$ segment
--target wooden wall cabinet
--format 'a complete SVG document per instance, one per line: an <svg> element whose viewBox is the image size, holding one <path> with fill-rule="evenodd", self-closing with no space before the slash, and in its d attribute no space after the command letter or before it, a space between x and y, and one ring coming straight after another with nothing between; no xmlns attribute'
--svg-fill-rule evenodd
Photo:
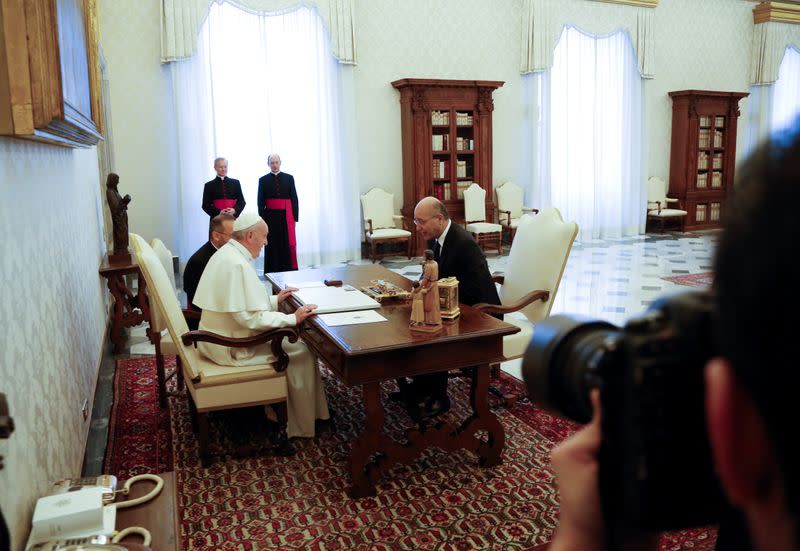
<svg viewBox="0 0 800 551"><path fill-rule="evenodd" d="M669 92L673 105L670 169L668 196L680 199L682 208L688 212L685 229L696 230L717 228L721 226L726 207L726 202L733 188L736 150L737 122L740 114L738 103L747 93L689 90Z"/></svg>
<svg viewBox="0 0 800 551"><path fill-rule="evenodd" d="M474 181L486 190L487 221L494 221L494 196L492 184L492 92L503 85L502 81L419 79L406 78L391 83L400 93L403 176L403 215L413 218L414 208L419 200L426 196L434 196L443 201L455 222L464 219L463 191ZM415 253L420 254L425 245L417 238Z"/></svg>
<svg viewBox="0 0 800 551"><path fill-rule="evenodd" d="M95 145L102 138L96 9L96 0L0 0L0 135L30 139L70 147L87 147Z"/></svg>

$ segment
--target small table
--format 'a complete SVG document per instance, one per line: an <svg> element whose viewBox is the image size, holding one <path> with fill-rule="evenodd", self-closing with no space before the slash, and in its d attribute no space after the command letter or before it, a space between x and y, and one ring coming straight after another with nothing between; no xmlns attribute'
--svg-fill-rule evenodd
<svg viewBox="0 0 800 551"><path fill-rule="evenodd" d="M385 302L378 311L388 322L329 327L317 316L310 317L301 326L301 337L347 386L362 385L365 411L365 428L353 443L350 459L351 484L350 493L354 498L375 494L375 482L396 463L412 461L427 448L434 446L450 451L462 448L475 452L482 467L500 464L504 441L504 429L488 405L489 365L503 360L503 336L519 332L518 328L462 304L460 317L451 322L445 322L439 333L416 333L409 330L411 304L407 302ZM431 426L424 424L407 432L405 445L390 439L383 430L385 416L380 393L381 382L402 377L469 367L476 369L471 385L472 415L457 426L450 422L439 422ZM357 288L367 286L372 279L383 279L409 291L411 281L381 266L370 265L271 273L266 276L276 294L287 282L338 279ZM298 298L290 297L284 302L291 311L299 305ZM487 441L474 436L477 431L487 431Z"/></svg>
<svg viewBox="0 0 800 551"><path fill-rule="evenodd" d="M128 508L117 510L115 527L118 531L131 526L137 526L145 528L150 531L152 538L150 547L153 551L172 550L177 551L181 549L180 527L176 497L175 477L173 472L157 473L164 481L164 485L160 493L153 500ZM142 481L133 485L129 496L119 497L120 502L144 495L154 487L155 483L148 481ZM142 540L136 535L131 535L125 538L138 543ZM125 482L120 481L118 488Z"/></svg>
<svg viewBox="0 0 800 551"><path fill-rule="evenodd" d="M114 344L114 353L120 353L124 347L125 341L122 332L122 327L129 327L138 325L144 321L149 322L148 307L145 289L146 283L140 272L139 267L134 257L124 260L112 260L106 255L99 269L100 275L106 278L108 288L114 298L114 310L111 334L111 339ZM126 283L124 277L129 274L136 274L137 280L137 294L133 293Z"/></svg>

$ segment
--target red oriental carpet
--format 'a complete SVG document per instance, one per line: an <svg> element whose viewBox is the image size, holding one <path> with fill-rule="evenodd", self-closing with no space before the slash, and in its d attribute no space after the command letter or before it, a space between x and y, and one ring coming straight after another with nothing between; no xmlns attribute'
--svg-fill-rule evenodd
<svg viewBox="0 0 800 551"><path fill-rule="evenodd" d="M154 358L119 360L115 384L137 389L133 392L116 392L112 428L106 464L112 474L168 470L159 443L172 441L184 550L320 549L415 549L531 549L549 541L557 524L557 497L549 461L549 449L575 429L575 424L550 414L523 400L510 408L494 409L507 433L502 465L483 470L470 452L447 453L432 448L412 464L400 465L377 486L377 496L353 501L346 493L348 482L347 459L351 446L363 423L360 388L346 388L326 368L322 371L330 406L335 415L333 426L313 439L294 439L295 456L287 458L263 454L245 458L218 459L208 468L201 468L186 399L170 396L169 413L158 413ZM211 419L211 438L224 442L262 443L272 437L261 407L214 414ZM704 528L663 535L660 546L661 551L710 550L714 547L715 529ZM412 423L399 405L385 401L387 431L397 439ZM468 381L453 379L449 387L454 406L447 415L466 417ZM522 391L523 383L503 373L501 387ZM163 420L171 420L172 439L164 440ZM131 437L120 424L140 425ZM146 431L137 416L153 418ZM168 369L175 359L167 359Z"/></svg>
<svg viewBox="0 0 800 551"><path fill-rule="evenodd" d="M706 272L702 273L671 276L666 276L660 278L672 282L676 284L694 287L710 287L713 282L713 272Z"/></svg>

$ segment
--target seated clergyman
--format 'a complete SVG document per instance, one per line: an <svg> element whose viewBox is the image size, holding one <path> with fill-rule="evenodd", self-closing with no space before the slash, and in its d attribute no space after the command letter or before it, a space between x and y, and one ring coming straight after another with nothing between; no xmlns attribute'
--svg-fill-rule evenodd
<svg viewBox="0 0 800 551"><path fill-rule="evenodd" d="M299 325L314 312L315 305L303 305L293 314L284 314L277 310L278 304L287 298L294 289L287 289L272 297L257 276L251 263L267 243L268 226L256 213L247 212L242 214L234 224L232 239L213 255L205 268L194 297L194 304L203 310L199 328L233 338L249 337L270 329ZM291 359L286 373L288 388L288 417L287 436L292 437L313 437L315 433L315 419L329 419L328 407L323 385L315 359L306 346L300 342L293 344L284 339L281 346ZM202 354L217 364L234 366L255 365L274 362L269 343L249 348L233 348L202 342L197 347Z"/></svg>

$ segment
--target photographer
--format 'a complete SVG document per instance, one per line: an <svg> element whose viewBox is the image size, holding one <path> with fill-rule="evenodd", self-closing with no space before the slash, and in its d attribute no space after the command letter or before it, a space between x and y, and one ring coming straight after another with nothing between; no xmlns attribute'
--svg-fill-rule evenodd
<svg viewBox="0 0 800 551"><path fill-rule="evenodd" d="M726 213L726 224L716 252L715 309L718 355L707 362L704 370L706 419L715 469L730 504L741 511L743 527L728 522L728 517L722 519L718 549L729 548L722 540L737 545L749 537L753 549L764 551L800 550L798 519L800 508L800 456L794 443L798 420L797 393L800 388L800 372L797 368L797 330L792 318L800 312L800 260L792 244L800 241L797 210L800 205L800 119L793 126L764 145L741 167L732 206ZM556 448L551 455L559 486L561 511L559 527L549 550L603 550L605 537L598 486L598 453L602 439L599 391L594 390L591 397L594 412L591 422ZM656 549L655 540L641 545L638 549ZM728 536L738 528L744 535L740 538Z"/></svg>

